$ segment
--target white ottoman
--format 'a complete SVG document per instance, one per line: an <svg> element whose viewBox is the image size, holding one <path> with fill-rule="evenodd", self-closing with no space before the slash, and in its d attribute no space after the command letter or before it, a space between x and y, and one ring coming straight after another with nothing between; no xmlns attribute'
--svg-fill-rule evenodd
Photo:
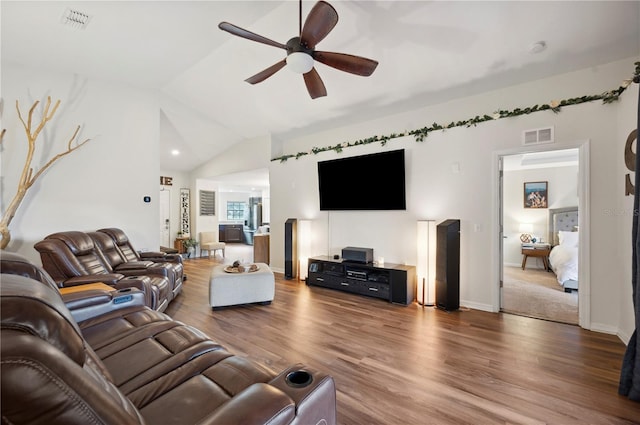
<svg viewBox="0 0 640 425"><path fill-rule="evenodd" d="M275 281L273 273L267 264L263 263L255 263L260 269L254 272L230 273L224 271L226 265L214 266L211 272L209 292L210 304L212 308L253 303L270 304L274 297L275 291Z"/></svg>

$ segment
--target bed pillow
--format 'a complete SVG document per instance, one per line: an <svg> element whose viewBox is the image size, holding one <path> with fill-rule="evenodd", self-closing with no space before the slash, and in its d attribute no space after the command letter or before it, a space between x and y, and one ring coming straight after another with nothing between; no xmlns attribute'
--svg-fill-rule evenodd
<svg viewBox="0 0 640 425"><path fill-rule="evenodd" d="M568 246L573 247L577 247L579 242L579 232L558 231L558 236L559 244Z"/></svg>

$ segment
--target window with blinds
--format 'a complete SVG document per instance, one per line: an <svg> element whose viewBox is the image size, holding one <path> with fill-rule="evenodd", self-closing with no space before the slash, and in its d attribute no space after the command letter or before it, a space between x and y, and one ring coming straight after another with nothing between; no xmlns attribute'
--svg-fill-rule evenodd
<svg viewBox="0 0 640 425"><path fill-rule="evenodd" d="M200 190L199 194L200 202L199 201L200 209L200 216L215 216L215 192L213 191Z"/></svg>

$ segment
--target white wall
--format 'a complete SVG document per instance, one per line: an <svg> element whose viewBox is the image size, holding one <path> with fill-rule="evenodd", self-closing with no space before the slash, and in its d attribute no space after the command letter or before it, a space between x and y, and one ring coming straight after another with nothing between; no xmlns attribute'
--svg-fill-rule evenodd
<svg viewBox="0 0 640 425"><path fill-rule="evenodd" d="M271 138L267 136L251 139L233 146L233 147L199 167L192 172L192 183L199 178L213 178L215 181L215 177L235 173L242 171L249 171L268 167L271 157Z"/></svg>
<svg viewBox="0 0 640 425"><path fill-rule="evenodd" d="M4 103L2 127L7 129L2 148L2 207L3 211L15 192L26 154L26 136L17 117L15 102L19 100L21 112L25 114L35 100L46 100L46 96L61 100L61 106L52 122L48 123L38 142L38 149L32 165L36 171L52 156L64 150L68 140L77 125L81 125L80 139L91 138L89 143L54 164L29 191L10 226L12 240L7 249L24 255L39 264L40 258L33 245L51 233L69 230L91 231L104 227L119 227L125 231L137 249L157 249L159 245L158 222L159 218L158 197L159 168L158 147L159 109L156 93L103 81L90 80L78 75L60 74L16 67L3 62L1 84ZM143 203L143 196L151 196L152 203Z"/></svg>
<svg viewBox="0 0 640 425"><path fill-rule="evenodd" d="M549 242L548 238L549 220L549 209L524 208L523 187L524 182L548 181L548 208L556 208L578 206L578 166L564 166L535 169L529 169L510 171L505 171L503 181L504 210L503 215L504 233L506 237L503 241L504 256L503 260L505 265L520 265L522 260L519 224L524 223L529 223L533 225L533 230L532 234L538 238L542 237L545 242ZM542 267L542 262L533 260L527 263L527 267Z"/></svg>
<svg viewBox="0 0 640 425"><path fill-rule="evenodd" d="M605 207L600 213L611 218L614 224L610 230L616 234L617 238L615 245L611 246L613 253L619 260L615 265L609 265L610 268L620 268L620 297L617 303L611 306L611 312L620 312L618 333L623 341L628 341L635 327L635 317L633 311L631 278L632 274L632 244L631 237L634 196L625 196L625 175L629 173L631 181L635 182L635 172L629 171L625 165L624 156L625 143L632 130L637 127L637 119L639 100L639 84L632 84L619 101L620 112L618 122L618 133L614 134L616 142L612 144L616 153L616 171L615 175L616 183L614 188L616 197L616 203ZM610 285L616 286L618 282L610 280L602 283L604 288ZM638 138L633 144L633 151L638 154Z"/></svg>
<svg viewBox="0 0 640 425"><path fill-rule="evenodd" d="M433 133L421 144L409 138L392 140L384 148L376 144L345 149L343 153L326 152L271 164L271 263L275 270L284 266L284 221L290 217L313 220L314 249L317 254L332 254L348 244L373 247L376 256L385 256L385 261L415 264L415 220L461 218L461 304L497 312L497 229L494 224L497 213L497 190L495 153L519 149L522 130L555 126L556 147L575 147L576 142L589 141L591 163L587 164L590 177L591 245L591 322L589 328L630 335L628 323L620 323L620 304L629 284L623 271L629 267L630 247L619 244L625 234L617 218L606 212L623 201L621 156L623 152L612 140L620 135L620 114L631 115L636 102L625 99L625 103L604 104L595 102L563 108L558 114L548 111L483 123L471 128L458 128ZM302 138L282 141L283 146L273 150L292 154L321 146L420 127L433 122L446 123L502 109L531 106L553 100L598 93L617 87L633 74L635 58L438 105L365 123L332 129ZM402 212L320 212L318 206L316 161L404 147L407 151L408 209ZM623 97L633 98L635 87ZM628 304L622 313L628 317ZM460 167L455 173L453 165Z"/></svg>
<svg viewBox="0 0 640 425"><path fill-rule="evenodd" d="M263 189L261 192L263 210L262 213L262 222L265 223L269 223L270 221L270 189Z"/></svg>

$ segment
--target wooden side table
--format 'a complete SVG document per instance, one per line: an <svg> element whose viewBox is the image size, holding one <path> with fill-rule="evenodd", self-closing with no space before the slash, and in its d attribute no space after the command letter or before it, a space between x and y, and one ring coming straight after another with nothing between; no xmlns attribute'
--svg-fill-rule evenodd
<svg viewBox="0 0 640 425"><path fill-rule="evenodd" d="M185 240L189 239L189 237L179 237L175 239L174 244L174 249L178 250L178 254L182 254L186 253L186 249L183 244Z"/></svg>
<svg viewBox="0 0 640 425"><path fill-rule="evenodd" d="M546 271L551 271L548 258L550 253L550 247L522 247L521 250L523 256L522 265L522 269L525 270L526 264L528 257L535 257L542 258L543 264Z"/></svg>

